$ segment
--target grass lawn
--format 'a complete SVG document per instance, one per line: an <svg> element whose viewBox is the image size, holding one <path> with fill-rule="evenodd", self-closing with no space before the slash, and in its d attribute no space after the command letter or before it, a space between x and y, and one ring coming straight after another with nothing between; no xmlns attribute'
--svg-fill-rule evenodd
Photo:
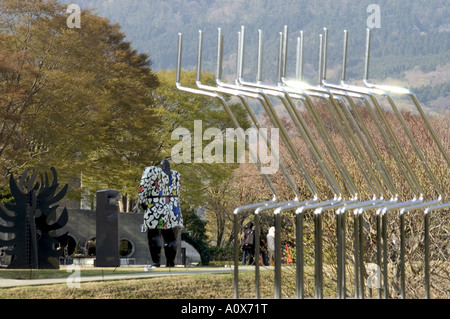
<svg viewBox="0 0 450 319"><path fill-rule="evenodd" d="M134 279L109 280L90 282L80 282L80 288L69 288L66 283L36 286L28 286L9 288L0 288L0 299L234 299L234 275L231 268L224 273L201 273L194 271L188 274L175 273L181 271L186 271L186 268L161 268L152 270L152 272L165 272L164 276ZM65 268L58 270L0 270L0 279L31 279L54 278L68 278L72 273ZM255 299L255 272L250 267L247 271L239 271L239 298ZM97 276L124 273L140 273L144 271L143 267L98 268L91 267L81 268L81 276ZM295 266L282 267L282 298L295 298L296 281ZM273 268L260 267L260 298L274 298L274 273ZM448 279L432 273L432 299L446 298L448 291ZM330 271L324 271L324 282L323 289L325 298L336 298L336 285L335 274ZM304 281L304 297L313 298L315 289L314 268L309 266L305 268ZM422 275L418 277L410 278L407 283L409 288L415 281L418 293L414 294L412 290L408 290L407 298L423 298L423 287L417 286L423 280ZM353 275L349 266L347 277L347 297L353 297ZM400 298L391 288L391 298ZM438 283L442 287L443 292L435 287ZM188 270L202 270L200 266ZM365 296L369 296L367 289ZM374 291L372 296L376 298Z"/></svg>
<svg viewBox="0 0 450 319"><path fill-rule="evenodd" d="M49 285L6 288L0 288L0 299L168 299L205 299L233 298L233 276L231 272L223 274L205 274L171 275L150 278L89 282L82 282L79 288L69 288L66 283ZM0 278L16 279L67 278L70 274L65 270L0 270ZM143 273L143 267L129 267L131 268L103 269L81 269L81 276L101 275L136 272ZM171 273L186 269L183 268L171 268ZM153 272L168 271L164 268L152 270ZM255 272L250 272L246 277L253 278Z"/></svg>
<svg viewBox="0 0 450 319"><path fill-rule="evenodd" d="M67 278L73 270L69 270L69 268L63 266L59 269L0 269L0 281L2 278L7 279L20 279L22 280L29 279L62 278ZM128 267L106 268L81 267L81 276L92 276L113 274L134 273L139 273L144 271L144 266L140 267Z"/></svg>
<svg viewBox="0 0 450 319"><path fill-rule="evenodd" d="M234 275L232 269L225 273L209 273L203 274L192 271L192 274L174 274L178 271L183 271L187 269L174 267L170 269L170 274L160 277L119 280L110 280L80 283L80 288L69 288L66 283L35 286L25 286L10 288L0 288L0 299L169 299L223 299L234 298ZM0 269L0 279L21 279L68 278L72 272L68 272L69 268L64 267L59 270L16 270ZM239 298L255 298L255 273L251 267L249 270L239 272ZM143 267L94 268L90 267L81 268L81 276L97 276L124 273L140 273L144 271ZM274 298L274 273L273 268L260 267L260 297L265 298ZM293 272L294 267L285 267L283 271L283 281L282 290L283 298L293 298L295 294L295 276ZM308 282L304 286L312 297L314 294L313 273L307 275ZM163 267L152 270L152 272L167 272L168 268ZM201 270L201 267L195 267L190 270Z"/></svg>

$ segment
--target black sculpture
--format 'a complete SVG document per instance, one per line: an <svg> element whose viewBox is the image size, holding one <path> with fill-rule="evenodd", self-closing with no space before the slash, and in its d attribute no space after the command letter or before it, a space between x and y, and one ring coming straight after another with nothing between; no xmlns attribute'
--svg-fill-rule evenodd
<svg viewBox="0 0 450 319"><path fill-rule="evenodd" d="M7 268L26 269L32 269L43 268L48 269L59 268L59 263L58 258L60 254L56 249L58 243L67 233L56 237L56 230L65 226L68 221L68 213L65 207L57 219L56 211L59 205L53 205L64 197L68 188L67 184L55 195L59 186L56 171L52 166L53 180L50 185L48 177L45 173L45 180L41 174L41 183L37 182L35 184L36 175L34 175L26 181L27 171L22 174L17 184L12 174L10 177L10 187L11 193L15 200L15 204L5 203L0 206L0 219L6 222L6 226L0 225L0 232L5 233L13 234L13 238L6 240L0 239L0 247L7 247L5 253L11 256L11 261Z"/></svg>

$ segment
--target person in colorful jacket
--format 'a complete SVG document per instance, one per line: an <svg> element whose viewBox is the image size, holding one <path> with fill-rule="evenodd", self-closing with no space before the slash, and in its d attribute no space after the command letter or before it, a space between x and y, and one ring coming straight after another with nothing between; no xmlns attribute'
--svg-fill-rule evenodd
<svg viewBox="0 0 450 319"><path fill-rule="evenodd" d="M144 211L144 221L143 228L146 229L149 248L153 263L152 267L159 267L161 250L164 240L164 250L166 258L166 267L173 267L175 264L175 260L177 245L177 238L179 229L183 227L183 221L181 213L179 201L180 185L181 178L178 172L170 169L170 162L165 158L161 163L160 167L150 166L145 168L140 183L138 196L140 208Z"/></svg>

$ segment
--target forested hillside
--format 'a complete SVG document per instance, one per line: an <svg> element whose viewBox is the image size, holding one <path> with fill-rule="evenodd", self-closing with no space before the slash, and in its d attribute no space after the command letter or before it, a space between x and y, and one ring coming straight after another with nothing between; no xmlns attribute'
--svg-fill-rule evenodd
<svg viewBox="0 0 450 319"><path fill-rule="evenodd" d="M288 73L294 74L295 52L295 42L299 30L305 30L305 77L314 82L317 77L318 34L326 27L329 31L329 45L328 64L330 81L339 75L342 58L342 48L343 30L348 30L350 36L348 54L348 70L347 75L349 79L361 79L363 75L365 36L368 18L371 14L367 9L369 4L379 4L381 16L380 28L373 29L372 54L370 74L371 79L399 81L403 84L416 89L421 98L427 102L441 98L448 94L449 72L444 71L436 73L436 68L450 63L450 2L446 0L418 1L400 0L372 1L342 0L338 1L322 0L317 1L295 0L230 0L226 1L210 0L78 0L77 4L84 8L96 8L98 13L109 18L113 22L119 22L128 39L137 49L150 55L154 70L175 68L177 35L180 31L184 35L183 68L193 67L196 63L197 35L200 28L204 33L204 70L214 71L217 28L222 28L225 37L224 60L231 62L224 65L226 73L233 74L238 31L243 24L246 28L246 78L255 79L257 29L264 31L264 77L269 80L276 74L278 35L285 25L290 27ZM427 73L426 82L413 79ZM409 70L409 77L404 75Z"/></svg>

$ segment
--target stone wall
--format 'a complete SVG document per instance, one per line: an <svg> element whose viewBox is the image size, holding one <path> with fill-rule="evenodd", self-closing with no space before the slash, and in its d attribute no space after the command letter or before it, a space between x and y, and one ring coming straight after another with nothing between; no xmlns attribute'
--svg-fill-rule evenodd
<svg viewBox="0 0 450 319"><path fill-rule="evenodd" d="M151 257L149 252L146 234L141 232L140 226L143 222L143 215L135 213L119 213L119 240L126 240L130 242L132 246L132 251L127 257L130 264L146 265L151 264ZM85 247L88 240L96 238L96 218L95 211L90 210L72 209L68 209L69 215L69 220L67 224L61 231L66 232L77 243L79 239L81 247ZM186 256L186 264L197 263L201 261L200 256L196 250L190 245L183 241L179 241L178 254L177 252L176 265L182 265L182 259L181 250L185 248ZM164 250L162 250L161 259L161 264L165 264ZM126 263L127 259L122 259L122 264ZM126 258L124 255L120 258Z"/></svg>

